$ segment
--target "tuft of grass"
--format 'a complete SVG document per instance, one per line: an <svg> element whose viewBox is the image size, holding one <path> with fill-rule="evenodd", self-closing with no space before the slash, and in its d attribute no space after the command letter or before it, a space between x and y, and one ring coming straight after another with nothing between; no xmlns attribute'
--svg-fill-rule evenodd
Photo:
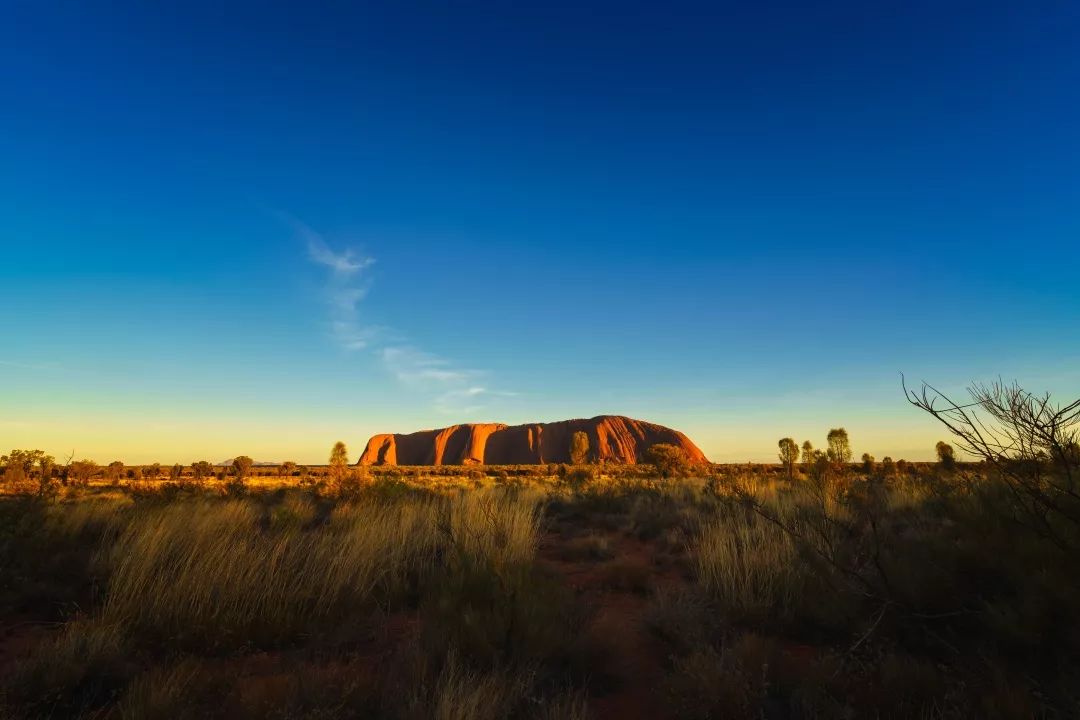
<svg viewBox="0 0 1080 720"><path fill-rule="evenodd" d="M69 502L52 502L36 497L0 498L0 594L0 610L32 616L37 619L56 620L78 609L87 609L97 602L99 585L104 572L95 559L98 548L111 545L130 516L133 504L124 496L109 495L102 497L91 497Z"/></svg>
<svg viewBox="0 0 1080 720"><path fill-rule="evenodd" d="M500 489L485 489L459 493L440 505L438 526L444 540L455 555L486 562L499 569L531 563L535 556L539 541L540 524L539 495Z"/></svg>
<svg viewBox="0 0 1080 720"><path fill-rule="evenodd" d="M33 715L62 716L74 717L104 705L123 687L131 673L121 631L117 626L94 621L72 621L65 626L57 636L37 647L29 657L17 663L5 677L2 693L5 706L19 707Z"/></svg>
<svg viewBox="0 0 1080 720"><path fill-rule="evenodd" d="M186 660L170 665L154 668L136 677L128 686L118 705L118 715L123 720L184 720L204 717L208 712L203 695L210 679L202 666L197 662Z"/></svg>
<svg viewBox="0 0 1080 720"><path fill-rule="evenodd" d="M669 646L676 655L686 655L695 649L707 646L716 631L715 623L706 601L698 588L660 588L652 597L645 613L645 624L652 634Z"/></svg>
<svg viewBox="0 0 1080 720"><path fill-rule="evenodd" d="M728 517L708 523L703 528L692 553L698 579L705 591L724 613L733 619L761 619L771 617L788 617L797 606L804 578L799 566L797 548L789 535L761 519L747 514L735 513Z"/></svg>
<svg viewBox="0 0 1080 720"><path fill-rule="evenodd" d="M407 684L400 678L387 689L394 695L387 700L382 716L401 720L501 720L512 717L527 720L585 720L588 716L587 705L583 695L575 691L543 686L537 666L532 665L479 669L470 665L458 651L452 649L436 662L418 657L411 658L421 666L412 670Z"/></svg>
<svg viewBox="0 0 1080 720"><path fill-rule="evenodd" d="M332 514L327 525L308 532L287 521L265 531L259 529L260 510L252 503L244 500L213 503L195 502L159 507L134 519L112 553L113 572L103 613L107 621L125 625L135 637L150 642L169 640L185 648L224 649L286 642L359 613L379 598L400 598L414 582L430 573L438 551L437 509L432 503L413 503L396 506L349 506Z"/></svg>

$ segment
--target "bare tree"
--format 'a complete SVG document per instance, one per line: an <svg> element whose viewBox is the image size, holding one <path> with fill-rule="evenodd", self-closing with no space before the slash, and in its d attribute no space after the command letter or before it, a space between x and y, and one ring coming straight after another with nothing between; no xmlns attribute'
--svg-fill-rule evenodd
<svg viewBox="0 0 1080 720"><path fill-rule="evenodd" d="M1080 421L1080 399L1064 405L1054 404L1049 393L1035 396L1018 385L999 381L990 385L974 384L967 389L971 402L961 404L925 382L918 392L909 389L902 379L904 392L910 403L933 416L953 434L961 450L982 460L995 471L1008 488L1017 520L1063 550L1073 552L1077 549L1067 536L1074 535L1080 522L1080 498L1076 486L1078 468L1072 449L1077 440ZM1072 532L1062 532L1062 522L1072 525Z"/></svg>

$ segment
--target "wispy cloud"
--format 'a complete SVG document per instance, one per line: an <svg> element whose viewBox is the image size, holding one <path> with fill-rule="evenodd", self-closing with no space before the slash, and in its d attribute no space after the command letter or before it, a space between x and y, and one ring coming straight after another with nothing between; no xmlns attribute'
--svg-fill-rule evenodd
<svg viewBox="0 0 1080 720"><path fill-rule="evenodd" d="M329 326L333 337L346 350L359 350L369 347L379 333L379 327L363 323L359 310L359 305L369 291L369 282L366 271L375 263L374 258L362 254L350 247L335 252L321 235L305 224L294 218L282 215L283 219L293 228L297 235L306 245L309 260L331 271L324 289L324 298L330 310Z"/></svg>
<svg viewBox="0 0 1080 720"><path fill-rule="evenodd" d="M297 232L306 243L309 256L312 261L329 268L337 275L346 276L352 276L364 270L375 262L373 258L360 255L353 249L347 248L339 252L333 251L321 236L309 227L293 218L292 223Z"/></svg>
<svg viewBox="0 0 1080 720"><path fill-rule="evenodd" d="M401 335L385 327L365 320L360 311L360 306L370 289L369 269L376 260L352 248L334 249L324 237L306 225L292 218L285 218L306 245L309 260L329 271L324 292L329 314L329 325L332 337L345 351L367 350L376 354L386 372L405 387L431 395L435 410L448 414L467 415L484 410L492 399L513 396L510 392L492 390L479 384L488 374L481 370L463 368L445 358L418 348L414 345L401 340Z"/></svg>
<svg viewBox="0 0 1080 720"><path fill-rule="evenodd" d="M409 347L383 347L380 352L383 364L401 383L417 387L429 387L433 385L464 383L477 373L470 371L453 368L447 360Z"/></svg>
<svg viewBox="0 0 1080 720"><path fill-rule="evenodd" d="M448 390L435 399L435 409L446 414L460 414L469 415L487 408L487 403L494 399L517 396L517 393L493 390L478 386L472 386L464 388Z"/></svg>

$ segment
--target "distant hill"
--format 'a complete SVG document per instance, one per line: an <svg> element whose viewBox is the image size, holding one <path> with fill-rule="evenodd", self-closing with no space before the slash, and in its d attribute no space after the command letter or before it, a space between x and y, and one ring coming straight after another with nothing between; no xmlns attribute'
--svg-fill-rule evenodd
<svg viewBox="0 0 1080 720"><path fill-rule="evenodd" d="M693 463L709 462L701 451L684 433L664 426L622 416L605 415L592 418L510 426L499 423L465 424L405 434L377 434L369 440L358 465L404 465L537 464L569 462L570 442L574 432L583 431L589 437L589 462L607 462L631 464L647 461L647 450L655 444L669 444L681 447Z"/></svg>

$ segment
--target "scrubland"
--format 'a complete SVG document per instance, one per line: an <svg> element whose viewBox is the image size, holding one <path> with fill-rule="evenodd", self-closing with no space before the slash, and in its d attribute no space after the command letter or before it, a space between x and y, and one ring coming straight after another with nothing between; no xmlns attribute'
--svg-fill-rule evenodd
<svg viewBox="0 0 1080 720"><path fill-rule="evenodd" d="M364 718L833 718L1074 717L1078 710L1080 633L1075 559L1017 520L1008 490L985 466L919 466L900 474L847 466L785 473L770 466L716 466L682 477L659 478L646 467L580 468L548 476L546 468L397 469L366 474L343 486L289 477L237 485L213 481L91 483L47 497L12 493L1 500L4 636L0 641L3 709L11 717L176 718L193 717Z"/></svg>

